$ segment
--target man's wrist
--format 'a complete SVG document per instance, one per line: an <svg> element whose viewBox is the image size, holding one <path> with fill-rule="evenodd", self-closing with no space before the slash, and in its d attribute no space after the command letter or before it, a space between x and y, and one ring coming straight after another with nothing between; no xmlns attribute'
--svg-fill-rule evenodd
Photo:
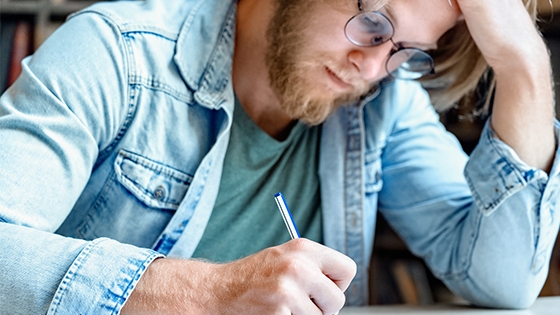
<svg viewBox="0 0 560 315"><path fill-rule="evenodd" d="M207 277L212 273L211 268L216 265L199 261L191 260L167 259L161 258L153 261L141 278L122 309L121 314L174 314L178 313L183 314L204 314L209 306L208 302L211 300L211 289L205 289L212 284Z"/></svg>

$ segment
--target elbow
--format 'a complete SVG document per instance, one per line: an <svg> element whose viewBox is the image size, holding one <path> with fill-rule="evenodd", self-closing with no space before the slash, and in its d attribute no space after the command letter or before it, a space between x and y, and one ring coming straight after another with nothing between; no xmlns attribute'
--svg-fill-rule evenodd
<svg viewBox="0 0 560 315"><path fill-rule="evenodd" d="M530 307L537 300L538 294L533 294L530 292L510 292L506 291L502 294L497 296L492 296L488 297L482 301L479 306L491 308L506 309L526 309Z"/></svg>
<svg viewBox="0 0 560 315"><path fill-rule="evenodd" d="M509 281L491 281L491 279L485 279L481 281L477 281L471 278L461 281L461 285L449 286L454 292L476 306L481 307L499 309L525 309L531 307L535 302L538 297L544 283L540 276L532 275L527 275L514 277Z"/></svg>

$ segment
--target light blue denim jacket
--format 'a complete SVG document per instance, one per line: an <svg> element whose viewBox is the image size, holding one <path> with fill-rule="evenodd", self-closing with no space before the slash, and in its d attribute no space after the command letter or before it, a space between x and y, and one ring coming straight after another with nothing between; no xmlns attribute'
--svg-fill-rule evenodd
<svg viewBox="0 0 560 315"><path fill-rule="evenodd" d="M189 258L198 244L213 207L229 136L234 100L231 78L236 3L229 0L150 0L100 3L71 17L31 58L24 60L22 77L0 98L0 314L117 314L150 262L161 255ZM377 210L381 211L409 245L452 290L476 304L497 307L526 307L534 301L546 277L552 247L558 231L558 160L549 174L527 166L487 127L469 161L456 141L440 124L424 90L415 82L388 82L361 103L339 109L322 126L320 172L325 244L352 257L358 265L358 275L347 292L347 305L364 304L367 300L367 270L372 247Z"/></svg>

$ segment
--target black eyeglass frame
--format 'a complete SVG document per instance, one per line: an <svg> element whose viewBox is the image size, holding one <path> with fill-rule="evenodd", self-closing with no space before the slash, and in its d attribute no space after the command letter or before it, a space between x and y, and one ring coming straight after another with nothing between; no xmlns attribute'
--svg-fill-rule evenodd
<svg viewBox="0 0 560 315"><path fill-rule="evenodd" d="M428 74L434 74L434 59L426 52L417 48L400 46L395 43L392 38L394 34L394 27L391 21L382 13L378 11L364 11L361 5L361 1L358 1L358 7L361 12L355 15L348 20L344 29L345 35L350 42L358 46L365 47L375 47L390 41L394 46L385 65L386 70L389 76L398 79L417 79ZM360 23L362 27L364 23L359 21L367 18L370 22L372 16L386 23L385 26L390 27L390 32L386 34L379 34L371 33L371 39L366 42L361 42L351 35L349 35L348 26L352 23ZM412 55L424 62L424 66L414 69L409 68L410 64L406 62L411 59ZM389 66L396 61L399 65L396 67ZM401 60L394 58L400 58Z"/></svg>

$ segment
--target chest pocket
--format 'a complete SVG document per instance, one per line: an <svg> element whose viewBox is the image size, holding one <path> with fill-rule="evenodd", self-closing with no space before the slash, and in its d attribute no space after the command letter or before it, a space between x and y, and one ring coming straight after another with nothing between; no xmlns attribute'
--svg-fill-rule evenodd
<svg viewBox="0 0 560 315"><path fill-rule="evenodd" d="M125 187L135 196L148 207L163 209L176 210L184 196L192 180L191 176L167 166L150 160L134 153L123 150L120 150L115 163L115 170L118 181Z"/></svg>
<svg viewBox="0 0 560 315"><path fill-rule="evenodd" d="M381 150L376 150L374 151L366 152L365 157L365 190L366 194L371 194L378 193L382 189L383 185L382 175Z"/></svg>
<svg viewBox="0 0 560 315"><path fill-rule="evenodd" d="M143 247L151 247L167 225L186 193L192 180L192 176L171 167L125 150L120 150L114 163L113 171L78 231L81 236L86 239L94 239L100 237L109 237L122 242Z"/></svg>

